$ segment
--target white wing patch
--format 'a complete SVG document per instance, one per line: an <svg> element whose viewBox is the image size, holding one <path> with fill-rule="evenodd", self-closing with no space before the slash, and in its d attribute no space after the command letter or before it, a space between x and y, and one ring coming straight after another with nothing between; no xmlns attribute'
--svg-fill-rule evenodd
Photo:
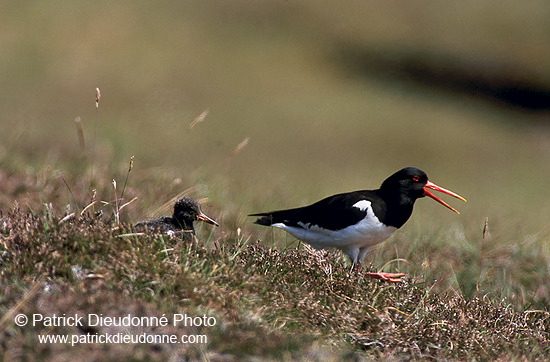
<svg viewBox="0 0 550 362"><path fill-rule="evenodd" d="M352 206L356 208L357 208L362 211L364 211L371 207L371 202L367 200L361 200L357 202Z"/></svg>

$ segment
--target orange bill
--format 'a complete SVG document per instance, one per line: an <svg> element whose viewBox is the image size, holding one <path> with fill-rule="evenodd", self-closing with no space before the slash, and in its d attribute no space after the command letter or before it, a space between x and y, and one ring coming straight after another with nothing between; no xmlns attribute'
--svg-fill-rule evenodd
<svg viewBox="0 0 550 362"><path fill-rule="evenodd" d="M424 187L423 186L424 194L424 195L429 197L433 199L454 212L458 214L460 214L460 212L455 209L445 202L436 196L434 195L429 191L426 189L430 189L441 192L459 199L465 202L467 201L466 199L459 195L451 191L441 187L429 181L428 181Z"/></svg>
<svg viewBox="0 0 550 362"><path fill-rule="evenodd" d="M205 214L201 212L197 217L198 220L201 221L211 224L216 225L214 226L219 226L219 224L211 218L206 215Z"/></svg>

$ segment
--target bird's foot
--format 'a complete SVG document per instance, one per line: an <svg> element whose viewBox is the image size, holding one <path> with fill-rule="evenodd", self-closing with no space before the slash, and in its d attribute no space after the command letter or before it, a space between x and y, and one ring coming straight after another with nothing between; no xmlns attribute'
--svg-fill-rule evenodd
<svg viewBox="0 0 550 362"><path fill-rule="evenodd" d="M402 281L401 277L405 276L407 274L405 273L385 273L381 272L379 273L365 272L365 276L366 275L370 277L382 280L388 282L397 283Z"/></svg>

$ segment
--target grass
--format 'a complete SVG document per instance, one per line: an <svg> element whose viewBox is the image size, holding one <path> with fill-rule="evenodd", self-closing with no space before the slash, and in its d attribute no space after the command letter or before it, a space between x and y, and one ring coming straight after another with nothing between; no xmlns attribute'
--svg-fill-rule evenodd
<svg viewBox="0 0 550 362"><path fill-rule="evenodd" d="M213 360L253 358L314 360L410 358L461 359L545 359L550 351L550 314L548 310L548 290L532 290L548 284L548 271L536 268L544 264L544 257L532 249L509 250L486 233L470 236L462 230L446 230L429 238L412 233L407 255L398 255L408 263L389 263L387 269L407 271L408 275L403 283L391 285L350 272L346 259L336 251L316 251L304 245L280 246L279 233L271 233L264 242L258 242L249 226L231 235L224 232L186 244L161 236L132 234L128 223L119 225L110 205L68 217L65 208L46 203L33 210L15 206L2 214L0 229L3 290L0 303L1 327L0 343L5 358L70 359L77 355L90 352L98 358L145 359L163 360L173 358ZM216 325L208 327L163 326L158 328L86 326L74 327L16 326L12 319L21 312L27 316L61 314L152 317L172 316L178 313L216 318ZM209 343L183 345L160 343L123 345L39 344L38 335L60 335L78 336L103 333L205 335ZM396 256L391 250L403 235L373 253L376 264ZM202 227L198 235L207 235L209 231ZM451 238L452 249L444 238Z"/></svg>

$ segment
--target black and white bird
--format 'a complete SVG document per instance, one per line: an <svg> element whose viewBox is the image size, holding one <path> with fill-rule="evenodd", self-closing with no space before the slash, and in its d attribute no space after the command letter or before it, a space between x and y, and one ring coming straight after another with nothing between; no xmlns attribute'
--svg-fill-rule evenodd
<svg viewBox="0 0 550 362"><path fill-rule="evenodd" d="M362 261L369 248L385 240L390 236L408 220L412 213L414 204L417 199L427 196L435 200L456 213L459 212L431 193L428 189L439 191L465 201L463 197L453 192L440 187L429 181L425 172L413 167L407 167L398 171L386 179L378 190L364 190L339 194L328 197L308 206L284 210L252 214L248 216L259 216L255 223L260 225L277 227L282 229L316 249L335 248L346 253L354 266ZM404 273L367 273L369 276L396 283Z"/></svg>
<svg viewBox="0 0 550 362"><path fill-rule="evenodd" d="M134 224L134 229L139 232L145 232L160 233L179 236L185 240L190 240L195 233L193 222L196 221L202 221L219 227L218 223L203 213L197 201L189 197L185 196L177 200L174 206L174 211L171 217L166 216L158 218L141 221Z"/></svg>

